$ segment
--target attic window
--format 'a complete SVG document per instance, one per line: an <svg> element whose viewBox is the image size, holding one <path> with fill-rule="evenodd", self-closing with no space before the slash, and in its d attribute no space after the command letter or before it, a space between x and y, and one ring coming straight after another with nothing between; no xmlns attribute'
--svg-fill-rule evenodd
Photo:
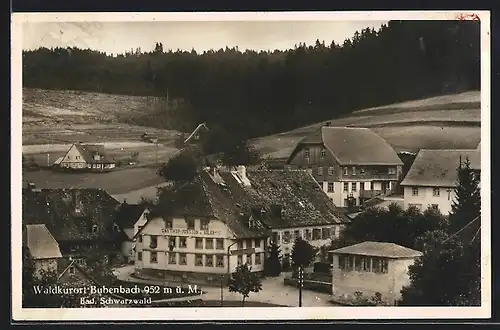
<svg viewBox="0 0 500 330"><path fill-rule="evenodd" d="M92 233L96 233L98 230L98 226L97 225L93 225L92 228Z"/></svg>

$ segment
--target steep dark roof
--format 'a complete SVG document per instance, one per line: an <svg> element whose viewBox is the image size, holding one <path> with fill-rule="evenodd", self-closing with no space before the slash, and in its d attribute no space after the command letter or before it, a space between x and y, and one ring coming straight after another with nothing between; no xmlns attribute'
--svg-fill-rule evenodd
<svg viewBox="0 0 500 330"><path fill-rule="evenodd" d="M415 250L393 243L379 242L375 242L367 241L361 243L337 249L329 252L336 254L343 254L358 255L390 258L394 259L403 258L411 258L420 257L422 254L422 252Z"/></svg>
<svg viewBox="0 0 500 330"><path fill-rule="evenodd" d="M110 159L106 153L103 145L81 144L76 143L75 146L81 154L84 159L87 163L96 163L103 164L114 163L114 160ZM100 155L100 159L95 161L93 155L98 154Z"/></svg>
<svg viewBox="0 0 500 330"><path fill-rule="evenodd" d="M294 156L295 152L300 145L307 144L323 144L327 150L329 150L341 165L403 165L402 161L388 142L368 128L338 127L323 126L300 141L295 149L292 153L289 159Z"/></svg>
<svg viewBox="0 0 500 330"><path fill-rule="evenodd" d="M25 225L26 235L26 246L28 247L31 257L36 260L40 259L61 258L62 256L59 245L44 224L35 224L31 225Z"/></svg>
<svg viewBox="0 0 500 330"><path fill-rule="evenodd" d="M407 174L401 183L404 186L423 186L446 187L455 187L457 178L457 168L459 165L461 156L463 162L467 156L470 161L472 170L480 170L480 150L431 150L421 149L417 155Z"/></svg>
<svg viewBox="0 0 500 330"><path fill-rule="evenodd" d="M117 232L112 228L115 221L115 208L120 204L104 190L92 188L82 189L42 189L32 190L29 188L24 188L22 205L23 209L23 224L44 224L53 236L58 242L65 241L94 240L113 240L125 234L121 231ZM80 213L75 211L75 205L79 205ZM92 229L95 224L97 229L93 234ZM75 196L80 201L75 203Z"/></svg>
<svg viewBox="0 0 500 330"><path fill-rule="evenodd" d="M227 187L227 193L233 201L241 206L252 210L253 216L263 222L271 228L286 228L303 226L322 225L344 223L349 221L343 212L337 209L331 200L322 190L310 175L306 171L294 170L248 170L246 174L251 186L245 186L238 182L231 172L220 172ZM266 212L261 212L262 208Z"/></svg>
<svg viewBox="0 0 500 330"><path fill-rule="evenodd" d="M129 228L134 227L135 224L147 208L145 205L138 204L134 204L122 203L119 208L116 214L116 223L123 228Z"/></svg>

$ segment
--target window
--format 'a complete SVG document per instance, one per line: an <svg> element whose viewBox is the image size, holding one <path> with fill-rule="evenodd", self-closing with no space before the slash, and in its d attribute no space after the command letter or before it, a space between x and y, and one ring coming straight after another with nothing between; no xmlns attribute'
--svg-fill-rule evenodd
<svg viewBox="0 0 500 330"><path fill-rule="evenodd" d="M330 239L331 237L331 228L322 228L322 232L321 237L323 240Z"/></svg>
<svg viewBox="0 0 500 330"><path fill-rule="evenodd" d="M317 240L321 239L321 229L317 228L315 228L314 230L313 228L312 239L313 240Z"/></svg>
<svg viewBox="0 0 500 330"><path fill-rule="evenodd" d="M157 260L157 252L150 252L150 263L155 263L159 262Z"/></svg>
<svg viewBox="0 0 500 330"><path fill-rule="evenodd" d="M247 254L246 258L246 262L248 265L252 265L252 254Z"/></svg>
<svg viewBox="0 0 500 330"><path fill-rule="evenodd" d="M356 175L356 167L352 167L352 175Z"/></svg>
<svg viewBox="0 0 500 330"><path fill-rule="evenodd" d="M172 249L176 247L176 237L174 236L172 236L167 239L169 239L168 244L169 248L173 248Z"/></svg>
<svg viewBox="0 0 500 330"><path fill-rule="evenodd" d="M203 239L201 238L196 238L195 241L195 248L198 249L203 249Z"/></svg>
<svg viewBox="0 0 500 330"><path fill-rule="evenodd" d="M69 269L69 273L70 275L74 275L75 273L75 268L74 267L70 267Z"/></svg>
<svg viewBox="0 0 500 330"><path fill-rule="evenodd" d="M377 258L372 258L372 271L376 273L388 273L388 261L387 259Z"/></svg>
<svg viewBox="0 0 500 330"><path fill-rule="evenodd" d="M346 167L343 168L343 173L344 175L348 175L348 168Z"/></svg>
<svg viewBox="0 0 500 330"><path fill-rule="evenodd" d="M150 242L149 247L153 249L157 248L157 236L151 235L150 238Z"/></svg>
<svg viewBox="0 0 500 330"><path fill-rule="evenodd" d="M98 226L97 225L93 225L92 228L92 233L96 233L98 230Z"/></svg>
<svg viewBox="0 0 500 330"><path fill-rule="evenodd" d="M433 188L433 196L435 197L439 197L440 195L440 189L438 188Z"/></svg>
<svg viewBox="0 0 500 330"><path fill-rule="evenodd" d="M328 185L328 192L334 192L334 184L333 182L329 182Z"/></svg>
<svg viewBox="0 0 500 330"><path fill-rule="evenodd" d="M329 167L328 170L328 175L334 175L334 167Z"/></svg>
<svg viewBox="0 0 500 330"><path fill-rule="evenodd" d="M179 247L182 248L187 248L187 238L185 237L179 237Z"/></svg>
<svg viewBox="0 0 500 330"><path fill-rule="evenodd" d="M339 258L339 269L344 270L352 270L354 267L354 256L348 256L340 255Z"/></svg>
<svg viewBox="0 0 500 330"><path fill-rule="evenodd" d="M348 182L344 182L343 185L343 190L344 192L348 192Z"/></svg>
<svg viewBox="0 0 500 330"><path fill-rule="evenodd" d="M200 229L203 230L208 230L209 228L209 220L205 219L202 219L200 225Z"/></svg>
<svg viewBox="0 0 500 330"><path fill-rule="evenodd" d="M323 160L326 156L326 151L327 150L323 149L321 151L321 157Z"/></svg>
<svg viewBox="0 0 500 330"><path fill-rule="evenodd" d="M365 173L365 169L364 168L360 168L360 174L364 174Z"/></svg>
<svg viewBox="0 0 500 330"><path fill-rule="evenodd" d="M262 247L262 240L258 239L257 240L256 238L254 243L256 248L258 248Z"/></svg>
<svg viewBox="0 0 500 330"><path fill-rule="evenodd" d="M261 263L261 253L256 253L255 256L255 263L256 265L260 265Z"/></svg>
<svg viewBox="0 0 500 330"><path fill-rule="evenodd" d="M214 249L214 243L213 239L206 239L205 246L206 249L210 249L210 250Z"/></svg>
<svg viewBox="0 0 500 330"><path fill-rule="evenodd" d="M361 270L366 272L370 272L371 270L371 258L363 257L362 257L358 259L360 259L361 266Z"/></svg>
<svg viewBox="0 0 500 330"><path fill-rule="evenodd" d="M432 209L437 210L435 211L439 210L439 208L438 204L433 204L431 205Z"/></svg>
<svg viewBox="0 0 500 330"><path fill-rule="evenodd" d="M137 257L138 261L142 261L142 252L138 252L137 255Z"/></svg>
<svg viewBox="0 0 500 330"><path fill-rule="evenodd" d="M193 218L188 217L187 216L185 220L187 225L187 229L195 229L195 222Z"/></svg>
<svg viewBox="0 0 500 330"><path fill-rule="evenodd" d="M359 271L361 271L362 267L361 260L362 259L358 256L357 255L354 259L354 270Z"/></svg>
<svg viewBox="0 0 500 330"><path fill-rule="evenodd" d="M179 253L179 265L187 265L187 257L186 253Z"/></svg>
<svg viewBox="0 0 500 330"><path fill-rule="evenodd" d="M252 243L254 242L251 240L246 240L246 248L252 248Z"/></svg>
<svg viewBox="0 0 500 330"><path fill-rule="evenodd" d="M357 190L357 182L352 182L351 184L352 188L352 192L356 192Z"/></svg>
<svg viewBox="0 0 500 330"><path fill-rule="evenodd" d="M318 175L323 175L323 167L319 166L321 167L318 167Z"/></svg>
<svg viewBox="0 0 500 330"><path fill-rule="evenodd" d="M224 248L224 239L216 239L216 249L221 250L225 249Z"/></svg>
<svg viewBox="0 0 500 330"><path fill-rule="evenodd" d="M170 253L172 252L168 253L168 263L171 264L176 264L177 260L176 255L177 257L176 253Z"/></svg>
<svg viewBox="0 0 500 330"><path fill-rule="evenodd" d="M309 158L310 157L310 153L309 149L304 149L304 156L305 158Z"/></svg>
<svg viewBox="0 0 500 330"><path fill-rule="evenodd" d="M195 266L203 266L203 255L199 254L196 254L195 257Z"/></svg>
<svg viewBox="0 0 500 330"><path fill-rule="evenodd" d="M140 235L139 238L139 242L142 243L143 241L143 235Z"/></svg>
<svg viewBox="0 0 500 330"><path fill-rule="evenodd" d="M237 246L238 249L243 249L244 247L244 242L242 241L238 241Z"/></svg>
<svg viewBox="0 0 500 330"><path fill-rule="evenodd" d="M300 230L295 230L294 233L294 239L302 238L301 237Z"/></svg>
<svg viewBox="0 0 500 330"><path fill-rule="evenodd" d="M419 187L413 187L412 190L412 195L414 196L418 196L419 191L418 188Z"/></svg>
<svg viewBox="0 0 500 330"><path fill-rule="evenodd" d="M73 259L76 264L81 265L85 265L86 263L84 258L76 258L74 259Z"/></svg>
<svg viewBox="0 0 500 330"><path fill-rule="evenodd" d="M243 255L238 255L237 259L237 263L238 265L242 265L243 263Z"/></svg>
<svg viewBox="0 0 500 330"><path fill-rule="evenodd" d="M307 229L305 229L305 240L311 240L312 238L312 234L311 230Z"/></svg>
<svg viewBox="0 0 500 330"><path fill-rule="evenodd" d="M290 243L290 232L288 231L284 231L283 234L283 243L286 244Z"/></svg>
<svg viewBox="0 0 500 330"><path fill-rule="evenodd" d="M370 182L365 182L365 190L372 190L372 183Z"/></svg>
<svg viewBox="0 0 500 330"><path fill-rule="evenodd" d="M222 255L217 255L216 258L216 263L217 267L224 267L224 256Z"/></svg>
<svg viewBox="0 0 500 330"><path fill-rule="evenodd" d="M165 228L168 229L172 229L173 227L173 220L171 219L165 219Z"/></svg>
<svg viewBox="0 0 500 330"><path fill-rule="evenodd" d="M392 167L389 167L388 170L388 174L391 175L392 175L396 174L396 168Z"/></svg>
<svg viewBox="0 0 500 330"><path fill-rule="evenodd" d="M214 266L213 259L214 256L212 255L206 255L205 258L205 266L208 267L212 267Z"/></svg>

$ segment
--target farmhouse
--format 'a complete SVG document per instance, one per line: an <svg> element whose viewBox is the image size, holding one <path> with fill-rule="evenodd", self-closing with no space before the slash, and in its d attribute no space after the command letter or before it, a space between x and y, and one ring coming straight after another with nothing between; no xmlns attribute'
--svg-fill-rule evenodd
<svg viewBox="0 0 500 330"><path fill-rule="evenodd" d="M338 230L344 219L337 213L332 203L307 173L298 171L250 171L247 177L245 167L240 166L237 171L210 168L200 172L195 181L178 189L168 197L176 207L161 214L152 211L151 218L136 236L136 274L159 275L174 281L183 280L212 282L219 283L221 276L227 276L239 264L248 263L254 272L262 272L269 237L274 233L275 239L281 236L282 231L288 254L292 243L292 234L300 235L304 232L305 237L317 242L327 242Z"/></svg>
<svg viewBox="0 0 500 330"><path fill-rule="evenodd" d="M404 189L404 207L414 206L421 209L425 209L430 206L440 210L441 213L445 215L449 214L454 197L454 190L457 180L457 168L468 156L471 168L480 176L480 150L430 150L422 149L417 155L413 163L404 179L401 183Z"/></svg>
<svg viewBox="0 0 500 330"><path fill-rule="evenodd" d="M64 169L82 170L101 171L108 171L115 168L115 161L109 158L106 154L102 145L93 145L85 144L85 145L77 143L72 145L68 151L59 162L59 166Z"/></svg>
<svg viewBox="0 0 500 330"><path fill-rule="evenodd" d="M362 205L365 201L375 197L389 194L395 190L397 184L401 178L403 164L397 154L387 142L368 128L332 127L328 123L300 141L290 155L287 161L291 168L307 169L327 194L333 201L336 206L343 207Z"/></svg>
<svg viewBox="0 0 500 330"><path fill-rule="evenodd" d="M62 255L57 242L44 224L36 224L32 225L27 225L23 226L23 246L27 253L29 258L33 263L33 268L34 276L40 278L45 273L57 272L58 266L58 262L62 257Z"/></svg>
<svg viewBox="0 0 500 330"><path fill-rule="evenodd" d="M378 292L382 295L382 299L388 304L392 304L400 298L400 292L403 286L409 285L408 267L414 263L416 259L423 254L419 251L415 250L392 243L378 242L367 242L357 244L330 251L333 256L332 283L332 293L334 301L339 299L346 300L353 299L356 292L362 292L364 297L368 298L374 295Z"/></svg>
<svg viewBox="0 0 500 330"><path fill-rule="evenodd" d="M57 242L63 257L71 257L79 264L86 265L86 259L99 255L111 262L117 259L121 260L120 243L127 238L125 234L115 222L115 208L120 204L105 191L100 189L36 189L32 186L23 189L23 225L44 225Z"/></svg>
<svg viewBox="0 0 500 330"><path fill-rule="evenodd" d="M209 130L205 123L200 123L189 136L184 140L184 144L194 144L198 143L198 142L205 133Z"/></svg>
<svg viewBox="0 0 500 330"><path fill-rule="evenodd" d="M116 224L122 229L126 236L122 243L121 250L123 256L127 262L133 262L135 254L134 244L134 237L146 222L149 216L149 210L146 206L139 204L128 204L125 199L120 206L116 214Z"/></svg>

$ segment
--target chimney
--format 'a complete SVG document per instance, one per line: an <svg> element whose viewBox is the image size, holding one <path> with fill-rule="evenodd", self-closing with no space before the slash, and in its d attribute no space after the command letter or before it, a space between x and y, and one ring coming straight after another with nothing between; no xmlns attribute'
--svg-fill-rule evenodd
<svg viewBox="0 0 500 330"><path fill-rule="evenodd" d="M330 121L326 121L328 122L325 122L325 126L328 126L326 127L331 126L331 122Z"/></svg>

